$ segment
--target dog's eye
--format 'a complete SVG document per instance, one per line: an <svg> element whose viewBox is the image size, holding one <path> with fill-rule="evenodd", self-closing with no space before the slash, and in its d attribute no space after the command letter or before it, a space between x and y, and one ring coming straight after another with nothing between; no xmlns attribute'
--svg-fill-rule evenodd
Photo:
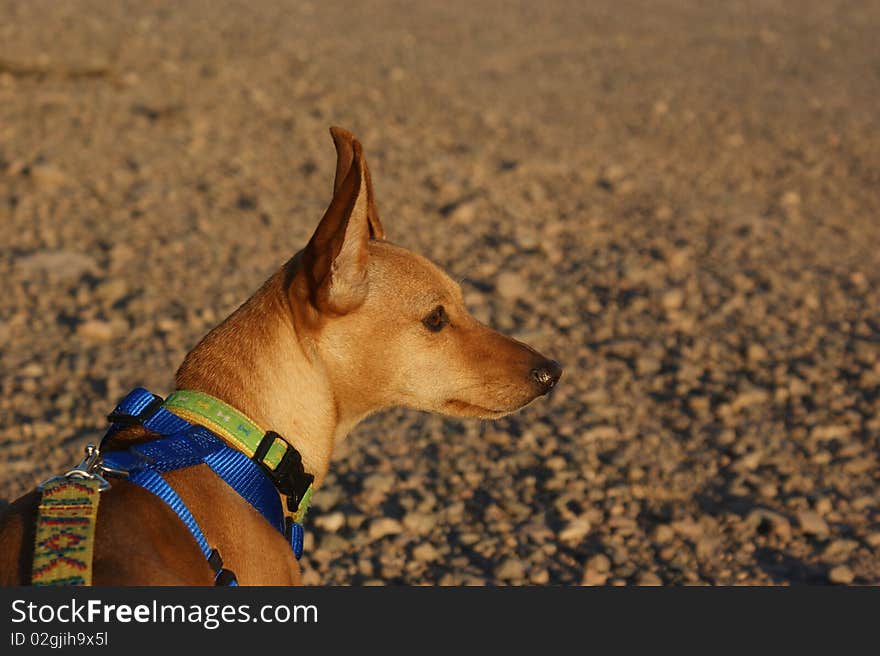
<svg viewBox="0 0 880 656"><path fill-rule="evenodd" d="M425 326L427 328L433 332L438 332L450 322L443 305L436 307L431 313L424 318L422 322Z"/></svg>

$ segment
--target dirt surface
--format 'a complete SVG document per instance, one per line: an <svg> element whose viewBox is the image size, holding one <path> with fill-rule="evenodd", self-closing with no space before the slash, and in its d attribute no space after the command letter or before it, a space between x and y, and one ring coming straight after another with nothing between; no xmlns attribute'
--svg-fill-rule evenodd
<svg viewBox="0 0 880 656"><path fill-rule="evenodd" d="M880 191L880 6L874 2L383 2L0 2L0 388L0 490L8 499L78 459L83 445L98 438L115 400L137 384L167 394L184 353L306 241L329 201L335 160L327 126L347 126L364 141L387 235L461 276L474 315L560 359L567 371L556 393L512 417L491 423L451 420L400 410L377 415L358 427L337 454L327 485L317 494L307 530L305 580L310 583L571 584L880 583Z"/></svg>

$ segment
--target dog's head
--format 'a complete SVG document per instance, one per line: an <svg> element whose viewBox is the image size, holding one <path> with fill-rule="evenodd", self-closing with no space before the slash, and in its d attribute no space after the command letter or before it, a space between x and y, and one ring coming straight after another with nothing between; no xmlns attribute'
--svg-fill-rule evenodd
<svg viewBox="0 0 880 656"><path fill-rule="evenodd" d="M494 331L471 316L465 307L460 286L438 267L419 255L387 241L377 212L369 171L359 142L346 130L331 128L338 160L332 201L306 248L299 255L289 294L299 334L306 336L309 352L318 359L342 396L336 401L361 415L382 407L397 405L458 416L497 418L518 409L553 388L563 372L559 364L524 344Z"/></svg>

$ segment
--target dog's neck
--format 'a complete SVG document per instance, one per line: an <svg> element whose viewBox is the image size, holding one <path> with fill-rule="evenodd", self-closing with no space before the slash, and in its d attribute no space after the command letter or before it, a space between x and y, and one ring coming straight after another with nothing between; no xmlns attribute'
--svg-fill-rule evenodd
<svg viewBox="0 0 880 656"><path fill-rule="evenodd" d="M187 356L176 375L176 388L200 391L220 399L244 413L265 430L274 430L283 436L301 453L306 470L315 476L315 483L319 484L326 473L335 443L347 434L360 418L345 416L334 397L332 386L308 339L297 333L287 292L290 264L271 278L244 304L222 323L207 334Z"/></svg>

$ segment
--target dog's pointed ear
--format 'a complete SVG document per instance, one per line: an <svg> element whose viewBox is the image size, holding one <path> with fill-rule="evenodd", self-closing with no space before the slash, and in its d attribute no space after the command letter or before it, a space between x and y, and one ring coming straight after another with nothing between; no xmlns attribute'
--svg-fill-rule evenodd
<svg viewBox="0 0 880 656"><path fill-rule="evenodd" d="M334 195L338 193L339 189L352 166L354 159L355 144L360 147L359 143L352 133L340 127L331 127L330 131L337 151L337 162L334 183ZM369 168L363 155L361 161L363 173L363 181L367 204L367 214L370 230L370 237L374 239L385 239L384 230L380 221L376 206Z"/></svg>
<svg viewBox="0 0 880 656"><path fill-rule="evenodd" d="M370 238L381 238L381 228L371 199L372 193L368 171L360 143L348 132L339 128L332 128L331 132L337 151L337 167L333 199L303 253L303 267L307 278L310 298L318 311L338 315L353 311L364 301L367 291L368 242ZM374 237L377 231L380 236Z"/></svg>

